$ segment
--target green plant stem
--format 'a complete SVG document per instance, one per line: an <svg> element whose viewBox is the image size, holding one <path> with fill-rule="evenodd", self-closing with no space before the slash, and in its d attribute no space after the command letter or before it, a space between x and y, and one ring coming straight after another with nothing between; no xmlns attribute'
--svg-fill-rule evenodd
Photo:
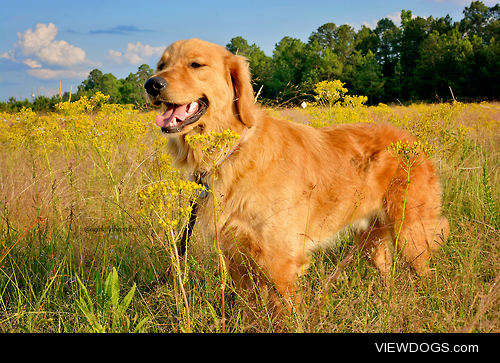
<svg viewBox="0 0 500 363"><path fill-rule="evenodd" d="M214 221L215 235L216 249L218 256L218 261L221 277L221 301L222 315L221 319L222 323L222 332L225 333L225 289L227 269L225 265L224 257L220 248L220 244L219 237L217 222L218 218L217 210L215 193L212 192L213 199ZM212 191L214 191L214 182L212 178Z"/></svg>
<svg viewBox="0 0 500 363"><path fill-rule="evenodd" d="M173 248L175 260L175 268L178 280L179 285L183 298L186 312L186 316L187 332L191 332L191 325L190 310L188 301L184 286L182 279L181 272L180 261L177 248L175 241L176 240L172 229L170 230L173 243Z"/></svg>

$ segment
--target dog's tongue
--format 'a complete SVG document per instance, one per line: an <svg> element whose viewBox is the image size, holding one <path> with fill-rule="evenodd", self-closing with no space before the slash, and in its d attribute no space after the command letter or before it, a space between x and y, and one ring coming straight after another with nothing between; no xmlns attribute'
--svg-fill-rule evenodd
<svg viewBox="0 0 500 363"><path fill-rule="evenodd" d="M163 115L156 116L156 124L161 127L173 127L180 123L184 122L188 118L195 114L198 109L198 103L196 102L189 103L191 104L177 105L169 104L166 110Z"/></svg>

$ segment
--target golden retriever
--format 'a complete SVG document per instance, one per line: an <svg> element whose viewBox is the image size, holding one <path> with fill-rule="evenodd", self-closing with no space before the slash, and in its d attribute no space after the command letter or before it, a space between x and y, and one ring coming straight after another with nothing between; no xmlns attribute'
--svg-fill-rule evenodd
<svg viewBox="0 0 500 363"><path fill-rule="evenodd" d="M395 250L420 276L428 274L430 252L446 239L450 228L447 219L440 216L441 202L439 181L432 160L422 158L411 170L409 184L406 170L387 148L398 140L416 141L413 136L388 124L341 124L318 129L271 117L255 103L248 64L245 58L231 53L223 47L197 39L176 41L166 49L157 66L156 74L144 84L151 104L164 106L164 114L156 116L156 122L170 138L168 148L177 166L186 170L196 182L210 186L211 192L198 198L197 224L202 231L217 236L234 282L241 292L250 291L257 285L280 313L283 301L289 311L299 299L296 290L298 277L307 270L311 253L334 242L340 231L350 228L358 234L357 242L377 267L383 279L389 275ZM207 134L227 130L241 135L234 145L223 148L221 159L211 164L204 153L189 146L186 140L186 135Z"/></svg>

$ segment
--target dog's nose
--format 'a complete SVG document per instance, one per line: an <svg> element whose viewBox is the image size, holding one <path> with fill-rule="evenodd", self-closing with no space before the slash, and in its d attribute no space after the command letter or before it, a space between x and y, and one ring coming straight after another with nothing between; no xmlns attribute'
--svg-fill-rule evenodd
<svg viewBox="0 0 500 363"><path fill-rule="evenodd" d="M160 93L160 91L164 89L167 85L167 82L161 77L157 76L151 78L146 82L144 86L147 93L152 96L155 97Z"/></svg>

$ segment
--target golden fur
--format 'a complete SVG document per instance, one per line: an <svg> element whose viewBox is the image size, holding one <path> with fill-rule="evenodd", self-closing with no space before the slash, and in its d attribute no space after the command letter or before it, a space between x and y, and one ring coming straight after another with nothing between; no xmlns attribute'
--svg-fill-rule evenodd
<svg viewBox="0 0 500 363"><path fill-rule="evenodd" d="M228 262L233 280L244 293L257 282L277 306L281 299L290 308L296 300L296 284L298 277L306 271L311 252L331 243L342 229L351 226L358 234L358 243L366 252L385 280L392 264L392 251L397 250L419 275L428 274L430 252L446 239L449 229L448 221L440 215L441 203L439 182L433 163L428 159L411 171L411 184L406 183L406 173L386 147L398 140L416 140L413 136L388 124L343 124L317 129L271 117L255 103L246 58L232 54L223 47L196 39L177 41L167 48L160 61L155 76L165 80L165 89L148 97L152 103L188 104L203 97L209 102L206 112L200 119L171 134L168 147L177 165L214 188L208 197L200 198L197 222L199 228L208 234L215 235L215 224L221 248ZM242 136L231 152L226 148L227 159L210 168L186 143L184 136L220 132L229 128ZM214 225L214 204L218 219Z"/></svg>

